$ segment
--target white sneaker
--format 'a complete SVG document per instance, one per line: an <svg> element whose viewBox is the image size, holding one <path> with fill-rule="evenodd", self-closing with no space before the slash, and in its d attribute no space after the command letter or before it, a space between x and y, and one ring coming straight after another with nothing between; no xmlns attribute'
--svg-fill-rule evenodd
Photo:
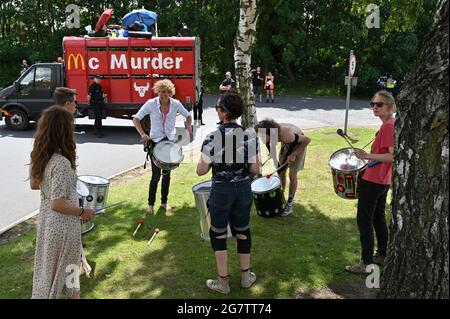
<svg viewBox="0 0 450 319"><path fill-rule="evenodd" d="M255 273L249 270L247 271L242 273L241 278L241 285L243 288L247 288L251 287L256 280L256 276Z"/></svg>
<svg viewBox="0 0 450 319"><path fill-rule="evenodd" d="M226 281L218 279L208 279L206 282L207 287L212 290L223 294L227 294L230 293L230 287L228 281Z"/></svg>
<svg viewBox="0 0 450 319"><path fill-rule="evenodd" d="M286 208L284 212L282 213L281 214L282 217L284 217L288 216L292 214L292 203L287 203L286 206Z"/></svg>

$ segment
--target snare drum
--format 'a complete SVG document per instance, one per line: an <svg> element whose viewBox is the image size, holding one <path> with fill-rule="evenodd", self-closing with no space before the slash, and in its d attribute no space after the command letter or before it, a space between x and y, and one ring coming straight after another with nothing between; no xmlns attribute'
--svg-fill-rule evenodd
<svg viewBox="0 0 450 319"><path fill-rule="evenodd" d="M89 193L84 199L83 207L91 208L96 211L102 209L106 207L108 192L110 184L108 180L102 177L90 175L84 175L78 177L79 181L84 183L88 189Z"/></svg>
<svg viewBox="0 0 450 319"><path fill-rule="evenodd" d="M181 147L172 141L165 140L156 144L153 149L152 156L153 161L157 167L163 170L172 170L178 167L182 161L184 157Z"/></svg>
<svg viewBox="0 0 450 319"><path fill-rule="evenodd" d="M265 177L261 177L252 182L251 187L253 195L254 201L258 215L264 217L270 217L279 216L286 208L286 203L283 191L282 191L280 178L276 176L272 176L269 178Z"/></svg>
<svg viewBox="0 0 450 319"><path fill-rule="evenodd" d="M208 181L202 182L193 186L192 189L194 196L197 209L200 215L200 220L201 236L200 234L201 239L206 241L210 241L209 232L210 227L211 223L209 211L207 204L210 194L212 186L212 181L210 180ZM228 224L227 231L227 239L233 238L230 226Z"/></svg>
<svg viewBox="0 0 450 319"><path fill-rule="evenodd" d="M355 148L343 148L332 154L329 161L329 165L331 169L335 193L339 196L345 199L355 199L358 197L357 188L358 179L367 167L367 161L358 158L352 153L355 151L362 151L361 149Z"/></svg>

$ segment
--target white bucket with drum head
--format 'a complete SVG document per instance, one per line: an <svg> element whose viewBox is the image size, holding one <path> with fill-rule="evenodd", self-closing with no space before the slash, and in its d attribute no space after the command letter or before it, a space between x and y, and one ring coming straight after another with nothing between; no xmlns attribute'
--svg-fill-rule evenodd
<svg viewBox="0 0 450 319"><path fill-rule="evenodd" d="M212 181L211 180L205 181L195 185L192 188L194 195L196 206L200 216L201 239L206 241L210 241L209 232L211 224L209 209L208 210L207 204L210 194L212 185ZM228 225L227 230L227 239L233 238L231 231L230 225Z"/></svg>
<svg viewBox="0 0 450 319"><path fill-rule="evenodd" d="M106 179L102 177L98 176L90 175L83 175L78 177L78 180L84 183L88 189L89 193L84 199L83 207L91 208L96 211L100 210L106 207L108 193L110 182Z"/></svg>
<svg viewBox="0 0 450 319"><path fill-rule="evenodd" d="M79 180L78 180L76 185L78 196L79 201L79 205L80 207L84 207L84 203L86 198L89 194L89 191L87 187L84 183ZM94 226L93 218L87 221L81 221L81 233L84 234L92 230Z"/></svg>

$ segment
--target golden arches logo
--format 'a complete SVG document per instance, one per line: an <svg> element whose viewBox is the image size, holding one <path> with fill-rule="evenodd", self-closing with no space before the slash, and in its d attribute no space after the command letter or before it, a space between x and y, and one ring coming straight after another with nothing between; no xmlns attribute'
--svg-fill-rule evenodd
<svg viewBox="0 0 450 319"><path fill-rule="evenodd" d="M82 70L85 70L85 63L84 59L82 55L78 53L76 56L74 54L70 54L68 59L68 63L67 67L70 72L71 68L71 64L72 66L71 60L73 63L74 66L77 71L78 69L79 60L81 60L81 66Z"/></svg>

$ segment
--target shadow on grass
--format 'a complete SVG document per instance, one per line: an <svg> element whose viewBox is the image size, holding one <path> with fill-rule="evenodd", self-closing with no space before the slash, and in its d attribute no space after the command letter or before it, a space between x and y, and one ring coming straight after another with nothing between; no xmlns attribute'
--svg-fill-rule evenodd
<svg viewBox="0 0 450 319"><path fill-rule="evenodd" d="M142 209L138 206L129 203L116 210L96 219L96 229L84 238L88 260L96 264L95 275L92 279L82 278L82 288L87 297L114 298L293 298L297 295L299 288L318 287L345 281L354 281L359 278L344 273L343 269L346 264L354 262L359 246L354 218L333 219L324 214L315 205L294 204L294 214L288 217L262 218L252 212L251 224L253 245L252 252L252 269L256 272L258 279L255 285L247 290L240 288L240 270L235 240L228 240L229 260L229 268L232 292L225 296L211 292L205 286L206 279L216 277L215 262L210 244L200 239L199 215L193 204L184 203L169 213L160 210L153 216L147 215L143 218ZM139 219L145 219L145 224L141 228L136 237L131 237ZM147 242L156 227L162 231L148 247Z"/></svg>

